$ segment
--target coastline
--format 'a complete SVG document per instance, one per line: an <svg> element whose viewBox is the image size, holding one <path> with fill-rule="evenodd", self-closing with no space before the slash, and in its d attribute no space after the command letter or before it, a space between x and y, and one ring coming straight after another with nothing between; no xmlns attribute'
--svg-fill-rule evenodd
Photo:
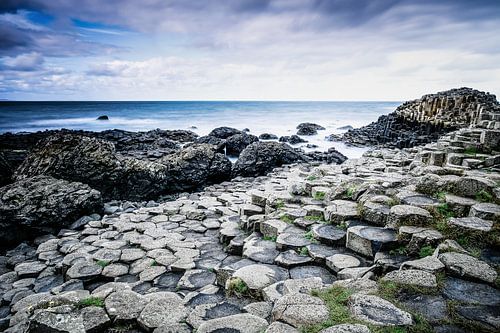
<svg viewBox="0 0 500 333"><path fill-rule="evenodd" d="M266 141L234 128L221 127L200 138L187 131L156 131L123 135L119 130L104 133L58 132L43 138L2 140L2 149L27 150L7 186L0 188L3 207L26 215L46 222L48 215L39 215L43 205L31 211L22 209L36 206L38 197L54 195L44 191L51 179L61 178L55 191L78 186L78 192L67 192L73 201L57 214L67 216L70 221L52 220L54 224L68 223L52 235L42 235L7 252L3 259L0 287L7 292L10 311L0 322L7 332L53 328L71 332L91 314L93 319L84 330L105 330L125 319L131 330L201 332L255 328L255 332L276 329L292 333L305 328L315 331L328 320L329 305L347 313L347 321L332 324L356 323L360 331L390 325L429 330L431 326L496 331L499 319L492 311L498 307L499 284L500 162L500 108L494 96L485 105L479 92L461 90L456 103L455 92L435 95L438 101L454 99L453 105L433 102L430 96L396 110L405 114L389 125L385 117L362 129L349 130L341 139L356 144L376 140L378 145L359 158L347 159L336 151L308 154L282 143ZM418 121L440 126L439 135L431 135L436 128L423 126L408 138L407 126L424 115L430 118ZM331 290L348 294L348 300L331 305ZM177 198L160 198L166 186L176 188ZM321 124L307 124L296 130L314 134ZM229 151L240 158L232 166L224 153ZM454 115L448 125L440 122L456 109L462 117ZM56 315L65 319L62 325L53 321ZM32 197L22 189L38 189ZM75 219L74 211L86 216ZM19 206L19 196L28 202Z"/></svg>

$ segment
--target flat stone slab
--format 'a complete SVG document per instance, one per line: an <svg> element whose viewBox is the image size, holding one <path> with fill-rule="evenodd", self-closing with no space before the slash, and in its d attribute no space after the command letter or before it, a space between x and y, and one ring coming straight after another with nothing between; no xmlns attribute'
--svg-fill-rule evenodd
<svg viewBox="0 0 500 333"><path fill-rule="evenodd" d="M417 195L413 196L408 196L402 199L401 203L405 205L409 205L418 207L426 209L432 207L434 207L440 205L440 201L436 199L423 195Z"/></svg>
<svg viewBox="0 0 500 333"><path fill-rule="evenodd" d="M178 288L181 289L194 290L199 289L208 285L215 283L216 278L216 274L208 270L197 269L193 270L186 271L178 283Z"/></svg>
<svg viewBox="0 0 500 333"><path fill-rule="evenodd" d="M432 218L431 214L426 210L422 208L414 206L408 205L396 205L391 207L389 217L386 226L392 228L396 228L403 225L409 225L426 226L431 222Z"/></svg>
<svg viewBox="0 0 500 333"><path fill-rule="evenodd" d="M437 323L442 321L446 319L448 315L446 300L442 296L426 295L408 295L408 296L398 300L407 308L422 315L425 319L432 323Z"/></svg>
<svg viewBox="0 0 500 333"><path fill-rule="evenodd" d="M345 254L334 254L334 255L326 258L326 265L335 272L337 273L343 269L348 268L358 267L361 266L361 261L357 258L353 256Z"/></svg>
<svg viewBox="0 0 500 333"><path fill-rule="evenodd" d="M318 333L370 333L370 331L368 327L364 325L358 324L339 324L341 325L336 325L322 330Z"/></svg>
<svg viewBox="0 0 500 333"><path fill-rule="evenodd" d="M296 327L300 327L319 324L325 321L329 318L329 310L323 301L319 298L300 293L292 293L284 296L276 302L272 311L273 320L281 321Z"/></svg>
<svg viewBox="0 0 500 333"><path fill-rule="evenodd" d="M317 277L321 278L322 282L325 284L329 284L333 283L336 279L326 268L319 266L313 266L307 265L309 266L300 266L292 268L289 271L291 279L301 279L313 277Z"/></svg>
<svg viewBox="0 0 500 333"><path fill-rule="evenodd" d="M448 272L459 277L471 278L487 282L488 283L493 283L497 277L497 272L490 266L487 263L469 255L455 252L448 252L439 255L439 260L445 265Z"/></svg>
<svg viewBox="0 0 500 333"><path fill-rule="evenodd" d="M260 227L260 232L266 237L276 237L281 233L285 231L290 225L285 222L281 220L273 219L269 219L271 220L266 220L261 222Z"/></svg>
<svg viewBox="0 0 500 333"><path fill-rule="evenodd" d="M371 223L381 226L385 226L387 222L390 212L390 206L376 202L368 201L363 204L362 215L363 219Z"/></svg>
<svg viewBox="0 0 500 333"><path fill-rule="evenodd" d="M14 270L20 278L35 277L37 277L47 266L46 264L39 262L26 262L18 264L17 264L14 269Z"/></svg>
<svg viewBox="0 0 500 333"><path fill-rule="evenodd" d="M347 229L346 247L365 256L374 258L375 253L391 247L397 242L397 234L394 230L385 228L364 226L355 226Z"/></svg>
<svg viewBox="0 0 500 333"><path fill-rule="evenodd" d="M461 229L465 231L478 232L490 232L493 227L493 221L485 220L475 216L471 217L453 218L448 219L448 224L452 227Z"/></svg>
<svg viewBox="0 0 500 333"><path fill-rule="evenodd" d="M478 203L474 205L473 205L470 210L470 216L478 217L482 219L497 221L500 221L500 205L499 205L492 203Z"/></svg>
<svg viewBox="0 0 500 333"><path fill-rule="evenodd" d="M290 233L286 232L279 235L276 240L276 248L282 251L288 249L297 250L303 247L305 247L311 244L311 241L304 237L304 233Z"/></svg>
<svg viewBox="0 0 500 333"><path fill-rule="evenodd" d="M437 257L432 256L428 256L423 258L410 261L407 261L402 264L402 267L407 267L413 269L421 270L426 271L433 273L439 272L444 270L445 266Z"/></svg>
<svg viewBox="0 0 500 333"><path fill-rule="evenodd" d="M499 311L497 307L492 307L480 305L460 305L462 306L457 306L456 311L459 316L469 321L473 321L477 325L478 325L485 331L497 332L500 331L500 315Z"/></svg>
<svg viewBox="0 0 500 333"><path fill-rule="evenodd" d="M437 281L435 275L431 273L421 270L411 269L406 270L402 270L392 271L386 274L381 280L394 282L399 284L415 286L427 288L437 288Z"/></svg>
<svg viewBox="0 0 500 333"><path fill-rule="evenodd" d="M246 241L243 247L243 251L242 256L244 257L261 263L270 264L274 263L275 258L279 255L279 251L276 248L276 244L271 241L265 240L255 237L250 240Z"/></svg>
<svg viewBox="0 0 500 333"><path fill-rule="evenodd" d="M275 263L283 267L289 268L303 265L307 265L309 263L313 262L313 259L307 255L299 255L296 251L292 250L288 250L288 251L283 252L278 255L275 260Z"/></svg>
<svg viewBox="0 0 500 333"><path fill-rule="evenodd" d="M280 267L274 265L258 264L251 265L245 266L235 271L232 278L239 278L246 284L249 289L259 291L270 285L283 280L287 279L289 275L287 270Z"/></svg>
<svg viewBox="0 0 500 333"><path fill-rule="evenodd" d="M311 230L314 238L325 244L331 245L338 244L345 244L346 231L340 229L335 226L327 224L319 224L314 226L313 226Z"/></svg>
<svg viewBox="0 0 500 333"><path fill-rule="evenodd" d="M123 290L114 292L108 296L105 300L105 308L107 312L110 316L116 320L135 320L140 314L144 308L148 304L145 298L139 294L133 291L127 290Z"/></svg>
<svg viewBox="0 0 500 333"><path fill-rule="evenodd" d="M196 329L205 321L213 319L225 317L242 313L239 307L233 304L226 302L219 302L221 303L206 304L202 304L197 306L190 312L188 317L186 321L192 326Z"/></svg>
<svg viewBox="0 0 500 333"><path fill-rule="evenodd" d="M152 330L158 327L163 326L177 324L184 320L187 316L188 310L184 305L183 299L173 292L158 292L160 293L149 294L145 297L152 298L152 299L144 308L137 319L138 324L147 330Z"/></svg>
<svg viewBox="0 0 500 333"><path fill-rule="evenodd" d="M355 219L359 218L357 203L352 201L342 200L333 200L330 205L325 208L325 220L334 224L339 224L347 220L351 219Z"/></svg>
<svg viewBox="0 0 500 333"><path fill-rule="evenodd" d="M455 278L450 277L444 282L443 295L449 299L465 303L492 306L500 306L500 291L488 285Z"/></svg>
<svg viewBox="0 0 500 333"><path fill-rule="evenodd" d="M101 274L103 268L95 263L93 262L88 262L80 262L72 266L67 270L66 275L68 279L79 279L84 281L93 279L97 277Z"/></svg>
<svg viewBox="0 0 500 333"><path fill-rule="evenodd" d="M249 314L237 314L233 315L209 320L201 324L196 333L236 332L241 333L260 333L264 331L267 327L268 323L265 319Z"/></svg>
<svg viewBox="0 0 500 333"><path fill-rule="evenodd" d="M355 318L377 326L407 326L412 325L412 318L410 314L398 308L391 303L377 296L372 295L354 294L349 298L349 307L350 311Z"/></svg>

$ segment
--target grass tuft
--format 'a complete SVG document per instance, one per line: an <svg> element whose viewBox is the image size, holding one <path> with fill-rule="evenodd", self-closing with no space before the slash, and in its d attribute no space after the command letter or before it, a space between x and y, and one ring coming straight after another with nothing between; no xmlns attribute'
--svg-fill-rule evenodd
<svg viewBox="0 0 500 333"><path fill-rule="evenodd" d="M482 190L475 194L475 199L480 202L493 202L493 197L491 194L484 190Z"/></svg>
<svg viewBox="0 0 500 333"><path fill-rule="evenodd" d="M91 297L80 300L77 304L77 307L79 308L90 307L88 306L104 307L104 301L102 298L96 297Z"/></svg>
<svg viewBox="0 0 500 333"><path fill-rule="evenodd" d="M326 195L326 193L321 191L317 191L319 192L315 192L314 197L314 199L319 200L324 200L324 199Z"/></svg>
<svg viewBox="0 0 500 333"><path fill-rule="evenodd" d="M431 256L434 252L435 249L431 246L430 245L426 245L422 247L421 247L419 251L419 257L422 258L429 256Z"/></svg>
<svg viewBox="0 0 500 333"><path fill-rule="evenodd" d="M109 265L110 263L110 261L108 260L99 260L95 263L98 265L102 267L103 268Z"/></svg>

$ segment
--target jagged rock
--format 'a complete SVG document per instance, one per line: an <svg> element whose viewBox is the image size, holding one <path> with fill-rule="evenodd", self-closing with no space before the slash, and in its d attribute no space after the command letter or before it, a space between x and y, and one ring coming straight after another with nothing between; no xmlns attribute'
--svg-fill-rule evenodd
<svg viewBox="0 0 500 333"><path fill-rule="evenodd" d="M264 140L277 140L278 138L278 136L273 134L266 133L262 133L264 134L259 135L259 139Z"/></svg>
<svg viewBox="0 0 500 333"><path fill-rule="evenodd" d="M290 136L282 136L279 138L279 142L285 142L294 145L301 143L307 143L308 141L303 139L297 135L292 135Z"/></svg>
<svg viewBox="0 0 500 333"><path fill-rule="evenodd" d="M447 223L452 227L460 229L466 232L490 232L493 226L493 221L484 220L478 217L463 217L461 218L450 218Z"/></svg>
<svg viewBox="0 0 500 333"><path fill-rule="evenodd" d="M334 200L331 204L325 208L325 220L333 223L334 224L339 224L347 220L359 218L358 208L356 202L349 201L345 200Z"/></svg>
<svg viewBox="0 0 500 333"><path fill-rule="evenodd" d="M497 272L485 262L465 254L454 252L448 252L439 255L439 260L441 260L446 267L446 270L452 274L461 277L470 278L484 281L492 284L497 279Z"/></svg>
<svg viewBox="0 0 500 333"><path fill-rule="evenodd" d="M55 232L69 225L82 215L88 215L102 210L102 202L100 193L81 183L74 183L45 176L38 176L21 180L7 186L0 188L0 241L3 246L10 245L17 241L25 240L50 231ZM13 228L17 232L12 232Z"/></svg>
<svg viewBox="0 0 500 333"><path fill-rule="evenodd" d="M249 333L259 333L263 331L267 328L268 324L266 320L262 318L249 314L235 314L237 315L228 316L220 318L212 319L201 324L196 333L230 332Z"/></svg>
<svg viewBox="0 0 500 333"><path fill-rule="evenodd" d="M496 221L500 221L500 205L499 205L492 203L477 203L471 207L470 214L470 216L477 217L482 219Z"/></svg>
<svg viewBox="0 0 500 333"><path fill-rule="evenodd" d="M498 332L500 329L500 315L498 307L490 307L478 305L461 305L456 308L456 313L461 317L469 321L473 321L477 325L481 327L481 330L494 332Z"/></svg>
<svg viewBox="0 0 500 333"><path fill-rule="evenodd" d="M313 135L317 134L317 131L320 130L325 130L325 128L319 125L311 123L302 123L297 126L298 131L297 134L300 135Z"/></svg>
<svg viewBox="0 0 500 333"><path fill-rule="evenodd" d="M296 151L289 146L283 143L271 142L256 142L247 146L241 153L238 160L233 167L233 176L254 176L263 175L271 171L274 167L278 167L284 164L288 164L306 161L307 159L304 154Z"/></svg>
<svg viewBox="0 0 500 333"><path fill-rule="evenodd" d="M259 141L257 137L250 134L243 133L237 134L231 136L226 139L224 146L226 150L227 155L232 156L239 156L242 151L250 144Z"/></svg>
<svg viewBox="0 0 500 333"><path fill-rule="evenodd" d="M407 326L412 325L413 322L410 314L398 308L391 303L377 296L371 295L353 294L349 300L349 307L350 311L355 318L377 326Z"/></svg>
<svg viewBox="0 0 500 333"><path fill-rule="evenodd" d="M219 127L212 130L208 135L214 137L222 139L226 139L230 137L234 135L241 134L243 133L241 131L234 128L226 127L222 126L224 127Z"/></svg>
<svg viewBox="0 0 500 333"><path fill-rule="evenodd" d="M280 298L275 304L272 313L273 319L276 320L282 321L295 327L300 327L319 324L325 321L329 318L329 312L327 307L323 301L319 298L300 293L291 293Z"/></svg>

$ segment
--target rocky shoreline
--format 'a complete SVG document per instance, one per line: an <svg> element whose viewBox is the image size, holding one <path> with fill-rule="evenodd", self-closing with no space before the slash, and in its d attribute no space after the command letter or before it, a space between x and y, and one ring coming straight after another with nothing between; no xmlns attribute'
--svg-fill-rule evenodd
<svg viewBox="0 0 500 333"><path fill-rule="evenodd" d="M0 232L3 244L15 244L29 239L0 256L0 328L8 332L383 332L497 332L500 328L500 109L494 96L463 88L405 103L394 112L405 120L405 126L393 127L380 138L368 133L379 125L347 132L343 138L359 145L367 134L385 147L371 150L358 159L347 159L336 151L307 154L284 143L260 140L244 131L221 127L201 139L189 131L155 131L133 134L121 131L91 132L62 131L0 135L0 161L11 169L2 168L3 185L0 189ZM418 121L417 137L424 136L424 131L440 128L438 141L422 145L422 140L408 137L408 125ZM321 129L315 123L298 127L302 136ZM227 155L239 156L233 165ZM412 148L389 148L404 145Z"/></svg>

